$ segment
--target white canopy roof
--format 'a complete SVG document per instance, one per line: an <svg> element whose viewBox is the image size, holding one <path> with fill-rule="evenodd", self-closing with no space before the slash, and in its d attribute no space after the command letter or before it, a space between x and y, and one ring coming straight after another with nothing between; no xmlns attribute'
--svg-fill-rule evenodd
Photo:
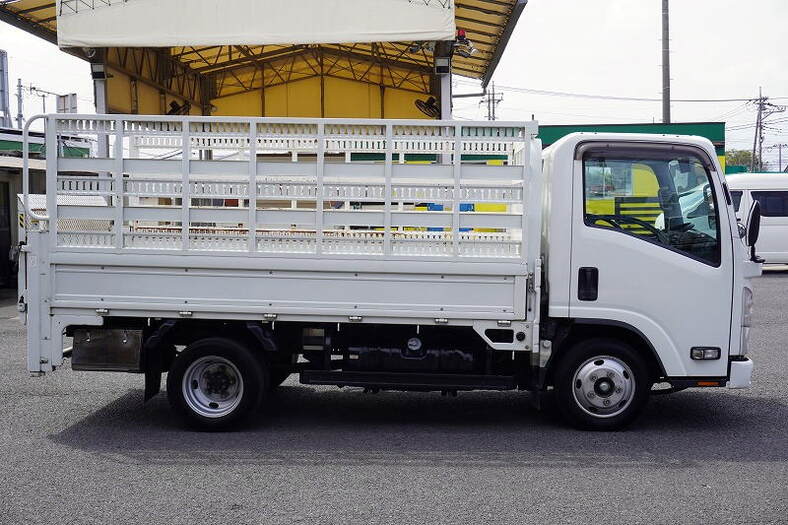
<svg viewBox="0 0 788 525"><path fill-rule="evenodd" d="M57 9L58 44L62 47L158 47L212 45L312 44L448 40L453 39L456 33L454 0L104 0L100 1L58 0Z"/></svg>

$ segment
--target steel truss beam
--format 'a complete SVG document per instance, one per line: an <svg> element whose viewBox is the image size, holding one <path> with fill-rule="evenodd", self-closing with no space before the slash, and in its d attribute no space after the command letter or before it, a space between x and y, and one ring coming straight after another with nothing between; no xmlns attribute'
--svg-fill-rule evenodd
<svg viewBox="0 0 788 525"><path fill-rule="evenodd" d="M371 56L355 51L353 46L288 48L284 54L272 59L255 58L261 55L249 56L232 68L220 68L211 73L212 83L215 90L211 98L218 98L275 86L311 78L335 78L355 81L380 86L427 94L432 92L433 71L431 67L409 63L406 68L397 58L381 51L381 46L373 45L373 52ZM206 68L210 60L206 58Z"/></svg>
<svg viewBox="0 0 788 525"><path fill-rule="evenodd" d="M153 48L108 48L105 52L105 65L128 75L133 79L147 84L173 96L178 97L198 107L207 109L209 93L204 93L207 79L204 75L196 72L171 57L167 49Z"/></svg>

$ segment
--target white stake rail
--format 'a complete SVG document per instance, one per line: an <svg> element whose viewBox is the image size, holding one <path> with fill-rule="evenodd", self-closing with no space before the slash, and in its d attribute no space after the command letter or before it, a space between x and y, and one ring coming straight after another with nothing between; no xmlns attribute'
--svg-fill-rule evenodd
<svg viewBox="0 0 788 525"><path fill-rule="evenodd" d="M52 115L40 118L46 123L48 200L46 214L56 226L50 229L51 250L131 251L146 250L187 253L247 251L252 256L276 254L319 257L326 254L389 259L419 257L464 260L512 259L526 261L529 195L542 186L532 168L536 128L534 123L368 120ZM93 152L88 158L65 158L58 154L61 135L91 140ZM104 197L104 208L63 197Z"/></svg>

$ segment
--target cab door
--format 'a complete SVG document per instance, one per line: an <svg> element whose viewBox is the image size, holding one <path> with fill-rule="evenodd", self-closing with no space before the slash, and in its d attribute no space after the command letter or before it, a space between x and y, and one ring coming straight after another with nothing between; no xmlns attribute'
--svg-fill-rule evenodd
<svg viewBox="0 0 788 525"><path fill-rule="evenodd" d="M731 233L724 192L708 152L698 147L622 142L588 142L578 145L574 165L570 303L570 316L581 322L607 322L628 328L644 336L659 356L667 376L726 377L731 324L733 270ZM720 359L697 361L690 359L693 347L720 348Z"/></svg>

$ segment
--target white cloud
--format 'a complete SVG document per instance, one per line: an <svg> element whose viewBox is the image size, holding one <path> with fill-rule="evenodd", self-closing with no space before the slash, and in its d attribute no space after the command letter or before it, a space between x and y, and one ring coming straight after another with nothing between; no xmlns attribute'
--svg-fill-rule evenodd
<svg viewBox="0 0 788 525"><path fill-rule="evenodd" d="M661 95L660 50L661 0L530 0L494 78L499 85L584 93L657 98ZM675 0L671 2L672 92L674 98L754 97L760 85L768 96L788 96L788 42L785 38L788 4L785 0ZM78 92L80 111L92 112L92 87L87 63L60 51L53 45L5 24L0 24L0 48L8 50L12 89L18 78L52 92ZM504 90L504 101L497 110L501 119L525 119L534 114L543 123L649 122L661 119L660 102L619 102L529 95ZM698 104L673 103L673 121L704 121L728 118L731 126L754 124L755 112L740 103ZM454 111L459 118L483 118L485 113L475 99L457 99ZM728 146L745 148L752 144L752 127L728 133ZM769 133L769 142L788 142L788 122L774 126L781 131ZM28 97L25 102L27 116L41 111L40 99ZM461 91L475 91L462 80ZM49 99L50 108L54 108L54 99ZM776 157L776 152L770 152L768 158Z"/></svg>

